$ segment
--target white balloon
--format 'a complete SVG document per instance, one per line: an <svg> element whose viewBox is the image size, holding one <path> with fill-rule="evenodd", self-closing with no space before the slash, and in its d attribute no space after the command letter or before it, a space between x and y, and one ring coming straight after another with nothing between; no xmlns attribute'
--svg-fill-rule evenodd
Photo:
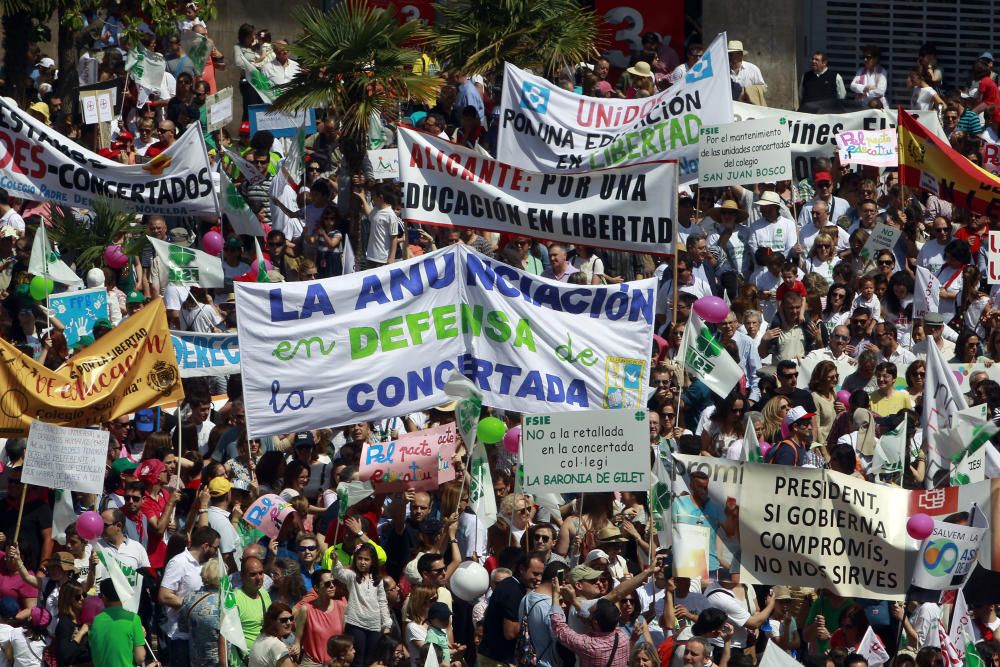
<svg viewBox="0 0 1000 667"><path fill-rule="evenodd" d="M466 561L460 564L450 579L449 586L454 595L465 602L472 603L484 594L489 589L489 574L483 566L473 561Z"/></svg>

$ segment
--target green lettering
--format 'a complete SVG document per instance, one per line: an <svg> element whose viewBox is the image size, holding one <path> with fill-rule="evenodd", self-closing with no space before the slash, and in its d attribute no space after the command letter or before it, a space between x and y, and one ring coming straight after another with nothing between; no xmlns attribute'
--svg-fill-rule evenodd
<svg viewBox="0 0 1000 667"><path fill-rule="evenodd" d="M402 317L396 317L380 322L380 333L382 341L382 351L390 351L407 347L407 342L405 338L405 334L401 327L403 319Z"/></svg>
<svg viewBox="0 0 1000 667"><path fill-rule="evenodd" d="M408 328L413 345L420 345L423 341L423 334L430 329L429 318L429 314L425 311L421 312L411 313L405 316L407 328Z"/></svg>
<svg viewBox="0 0 1000 667"><path fill-rule="evenodd" d="M505 342L510 338L511 332L510 326L507 322L506 314L501 311L490 311L487 315L487 319L486 336L492 340L499 343Z"/></svg>
<svg viewBox="0 0 1000 667"><path fill-rule="evenodd" d="M642 156L635 150L637 147L634 140L639 138L636 132L628 132L625 137L628 154L628 159L637 159Z"/></svg>
<svg viewBox="0 0 1000 667"><path fill-rule="evenodd" d="M378 345L378 334L374 328L370 327L357 327L350 329L349 333L351 350L351 359L357 359L367 357L374 353Z"/></svg>
<svg viewBox="0 0 1000 667"><path fill-rule="evenodd" d="M515 333L514 347L523 346L533 352L537 350L529 320L523 319L518 322Z"/></svg>
<svg viewBox="0 0 1000 667"><path fill-rule="evenodd" d="M481 334L483 315L483 305L477 305L472 308L467 304L461 304L462 327L463 333L471 333L475 336L480 336Z"/></svg>
<svg viewBox="0 0 1000 667"><path fill-rule="evenodd" d="M431 314L434 324L435 334L438 339L444 339L458 336L456 325L455 310L455 305L448 305L446 306L440 306L432 309Z"/></svg>
<svg viewBox="0 0 1000 667"><path fill-rule="evenodd" d="M675 118L670 120L670 140L672 148L678 148L678 142L682 145L687 145L684 129L679 121Z"/></svg>
<svg viewBox="0 0 1000 667"><path fill-rule="evenodd" d="M289 354L292 348L292 347L289 341L281 341L272 353L272 355L283 361L288 361L293 357Z"/></svg>

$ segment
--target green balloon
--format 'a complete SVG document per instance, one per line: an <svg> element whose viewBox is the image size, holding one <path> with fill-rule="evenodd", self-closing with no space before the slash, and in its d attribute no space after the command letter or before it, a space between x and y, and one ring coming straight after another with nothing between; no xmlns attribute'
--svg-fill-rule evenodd
<svg viewBox="0 0 1000 667"><path fill-rule="evenodd" d="M30 294L33 299L37 301L42 301L48 296L48 292L46 290L45 278L41 276L34 276L30 282L29 287Z"/></svg>
<svg viewBox="0 0 1000 667"><path fill-rule="evenodd" d="M488 417L481 420L478 425L477 434L480 441L486 444L494 444L501 441L505 434L507 429L503 421L495 417Z"/></svg>

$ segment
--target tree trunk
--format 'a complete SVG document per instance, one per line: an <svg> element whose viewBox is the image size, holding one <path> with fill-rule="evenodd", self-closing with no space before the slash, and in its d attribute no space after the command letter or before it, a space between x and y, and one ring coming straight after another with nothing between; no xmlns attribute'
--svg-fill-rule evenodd
<svg viewBox="0 0 1000 667"><path fill-rule="evenodd" d="M61 4L58 15L58 55L57 59L59 72L59 78L55 87L56 94L63 98L64 109L69 109L73 107L72 101L75 100L79 82L76 68L78 52L76 44L77 35L64 17Z"/></svg>
<svg viewBox="0 0 1000 667"><path fill-rule="evenodd" d="M3 42L5 51L4 62L6 77L4 88L4 93L15 100L22 109L26 107L25 98L29 80L27 53L32 27L32 19L30 11L18 11L4 16L1 21L4 33Z"/></svg>

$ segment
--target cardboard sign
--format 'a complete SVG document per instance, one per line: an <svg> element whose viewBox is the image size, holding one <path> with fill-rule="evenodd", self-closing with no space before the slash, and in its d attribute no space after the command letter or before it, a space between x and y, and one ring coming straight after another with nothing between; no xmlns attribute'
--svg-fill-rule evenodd
<svg viewBox="0 0 1000 667"><path fill-rule="evenodd" d="M265 494L257 499L247 510L242 519L249 524L271 538L277 537L286 518L296 510L280 496L275 494Z"/></svg>
<svg viewBox="0 0 1000 667"><path fill-rule="evenodd" d="M229 123L233 117L233 91L232 87L227 87L206 98L207 114L207 128L209 132L217 131Z"/></svg>
<svg viewBox="0 0 1000 667"><path fill-rule="evenodd" d="M68 346L72 348L82 336L92 335L94 324L100 319L109 317L108 309L107 292L105 288L100 287L50 295L48 299L48 306L54 311L56 316L65 326L64 333Z"/></svg>
<svg viewBox="0 0 1000 667"><path fill-rule="evenodd" d="M784 117L779 117L702 127L700 131L699 156L699 183L704 186L745 185L768 181L791 180L791 143L789 127Z"/></svg>
<svg viewBox="0 0 1000 667"><path fill-rule="evenodd" d="M425 490L436 489L440 484L454 479L455 473L451 465L456 445L455 422L428 429L401 435L393 441L380 443L366 443L362 451L359 478L364 481L370 480L378 493L391 493L408 489Z"/></svg>
<svg viewBox="0 0 1000 667"><path fill-rule="evenodd" d="M22 476L23 483L49 488L96 494L102 494L109 441L109 433L100 430L62 427L35 420L30 426Z"/></svg>
<svg viewBox="0 0 1000 667"><path fill-rule="evenodd" d="M294 112L270 111L270 105L266 104L248 106L248 110L251 136L261 130L268 130L277 138L286 138L295 137L298 130L304 126L306 135L316 134L316 120L315 109L299 110Z"/></svg>
<svg viewBox="0 0 1000 667"><path fill-rule="evenodd" d="M881 250L892 250L902 233L902 230L883 223L878 223L875 228L871 231L868 239L863 247L860 255L862 259L874 259Z"/></svg>
<svg viewBox="0 0 1000 667"><path fill-rule="evenodd" d="M862 130L841 132L835 138L841 163L846 165L851 164L866 165L885 168L898 166L897 143L897 136L894 129L885 129L874 131L866 131Z"/></svg>
<svg viewBox="0 0 1000 667"><path fill-rule="evenodd" d="M912 581L913 585L932 590L952 590L962 587L978 561L979 550L986 528L969 526L935 520L933 533L922 541Z"/></svg>
<svg viewBox="0 0 1000 667"><path fill-rule="evenodd" d="M524 416L522 428L522 452L524 468L524 490L552 492L647 490L649 463L649 430L646 411L642 409L621 409L617 410L594 410L572 413L556 413Z"/></svg>

